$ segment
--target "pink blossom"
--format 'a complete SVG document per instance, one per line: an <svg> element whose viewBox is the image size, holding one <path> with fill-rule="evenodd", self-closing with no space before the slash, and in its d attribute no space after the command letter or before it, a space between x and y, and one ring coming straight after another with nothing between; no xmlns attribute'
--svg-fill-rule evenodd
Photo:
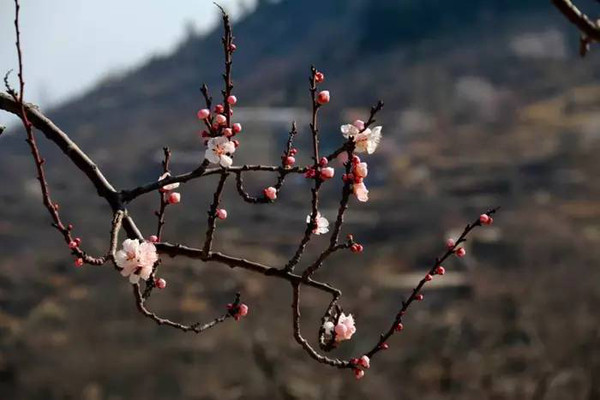
<svg viewBox="0 0 600 400"><path fill-rule="evenodd" d="M318 212L315 220L316 228L315 226L312 232L316 235L324 234L328 232L329 230L329 224L328 220L324 217L321 216L320 212ZM311 215L308 215L306 219L306 223L311 223Z"/></svg>
<svg viewBox="0 0 600 400"><path fill-rule="evenodd" d="M439 275L444 275L445 273L445 268L442 266L438 266L435 271L436 274Z"/></svg>
<svg viewBox="0 0 600 400"><path fill-rule="evenodd" d="M340 342L351 339L351 338L356 331L355 322L353 316L350 314L346 315L342 312L339 317L338 322L334 329L336 336L336 341Z"/></svg>
<svg viewBox="0 0 600 400"><path fill-rule="evenodd" d="M235 134L240 133L242 130L242 125L239 123L235 123L232 125L233 131Z"/></svg>
<svg viewBox="0 0 600 400"><path fill-rule="evenodd" d="M152 243L157 243L159 240L159 238L155 235L151 235L148 240Z"/></svg>
<svg viewBox="0 0 600 400"><path fill-rule="evenodd" d="M217 104L214 109L215 113L222 114L224 112L224 108L222 104Z"/></svg>
<svg viewBox="0 0 600 400"><path fill-rule="evenodd" d="M235 105L237 103L237 99L236 96L232 95L230 95L227 99L227 103L231 105Z"/></svg>
<svg viewBox="0 0 600 400"><path fill-rule="evenodd" d="M78 247L78 246L77 242L73 240L69 242L68 246L70 249L74 249Z"/></svg>
<svg viewBox="0 0 600 400"><path fill-rule="evenodd" d="M229 137L233 136L233 132L231 128L227 128L223 129L223 135L227 137Z"/></svg>
<svg viewBox="0 0 600 400"><path fill-rule="evenodd" d="M446 246L449 250L450 249L454 248L456 244L454 240L450 238L449 239L448 238L446 242Z"/></svg>
<svg viewBox="0 0 600 400"><path fill-rule="evenodd" d="M77 258L74 263L77 268L78 266L78 268L84 265L84 260L81 258Z"/></svg>
<svg viewBox="0 0 600 400"><path fill-rule="evenodd" d="M271 200L275 200L277 197L277 190L273 187L269 187L265 189L264 190L264 196Z"/></svg>
<svg viewBox="0 0 600 400"><path fill-rule="evenodd" d="M363 182L359 182L361 183L354 183L353 186L353 191L355 195L359 201L364 202L368 201L369 197L368 195L369 191L368 190Z"/></svg>
<svg viewBox="0 0 600 400"><path fill-rule="evenodd" d="M456 250L456 256L460 258L464 257L466 254L466 250L462 247Z"/></svg>

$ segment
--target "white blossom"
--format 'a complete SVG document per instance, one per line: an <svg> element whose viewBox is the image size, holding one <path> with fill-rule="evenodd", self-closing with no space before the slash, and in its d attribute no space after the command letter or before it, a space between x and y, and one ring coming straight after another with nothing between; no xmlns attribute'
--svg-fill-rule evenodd
<svg viewBox="0 0 600 400"><path fill-rule="evenodd" d="M380 126L374 127L373 129L367 128L362 131L359 128L352 124L341 125L341 131L346 139L352 137L354 140L356 145L355 150L358 153L366 152L371 155L375 151L379 144L382 136L382 127Z"/></svg>
<svg viewBox="0 0 600 400"><path fill-rule="evenodd" d="M208 147L205 153L205 158L210 162L215 164L219 164L224 167L230 167L233 162L231 156L235 151L235 144L226 137L220 136L221 137L211 138L208 142Z"/></svg>
<svg viewBox="0 0 600 400"><path fill-rule="evenodd" d="M316 226L313 230L313 233L317 235L324 234L328 232L329 230L329 221L318 212L315 221ZM311 223L311 215L308 215L306 219L306 223Z"/></svg>

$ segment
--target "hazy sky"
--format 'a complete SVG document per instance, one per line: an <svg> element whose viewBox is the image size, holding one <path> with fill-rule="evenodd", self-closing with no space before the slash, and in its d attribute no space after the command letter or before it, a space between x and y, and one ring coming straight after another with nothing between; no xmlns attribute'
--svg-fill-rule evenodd
<svg viewBox="0 0 600 400"><path fill-rule="evenodd" d="M199 32L209 29L216 22L217 10L210 0L21 0L21 28L25 62L26 100L44 105L54 104L74 94L85 90L112 71L119 71L139 64L149 56L170 51L185 36L185 27L190 23ZM0 0L0 75L4 76L6 71L17 68L13 29L14 7L12 0ZM234 15L239 15L244 6L254 4L254 0L222 0L218 2ZM6 124L8 119L4 113L0 113L0 124Z"/></svg>

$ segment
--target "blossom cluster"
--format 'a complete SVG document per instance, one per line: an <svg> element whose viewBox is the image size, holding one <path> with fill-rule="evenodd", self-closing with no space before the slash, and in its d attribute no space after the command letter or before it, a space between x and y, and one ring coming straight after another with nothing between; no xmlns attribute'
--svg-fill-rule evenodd
<svg viewBox="0 0 600 400"><path fill-rule="evenodd" d="M122 249L116 252L114 257L116 265L121 269L121 275L125 277L129 277L129 281L133 284L138 284L140 277L144 280L148 280L152 274L155 263L158 261L158 257L155 245L149 241L145 241L141 242L137 239L126 239L122 244Z"/></svg>

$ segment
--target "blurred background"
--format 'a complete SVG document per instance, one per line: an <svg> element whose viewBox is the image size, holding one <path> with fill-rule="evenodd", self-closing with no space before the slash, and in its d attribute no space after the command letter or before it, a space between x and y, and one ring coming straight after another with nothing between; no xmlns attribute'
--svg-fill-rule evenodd
<svg viewBox="0 0 600 400"><path fill-rule="evenodd" d="M290 287L262 276L181 258L164 260L159 273L168 281L168 288L152 296L148 306L167 317L192 322L219 316L238 290L252 311L242 322L228 322L198 337L155 325L137 313L129 284L109 267L74 268L68 249L49 225L22 130L6 113L0 113L0 124L10 127L0 138L0 380L0 398L46 400L203 399L463 399L600 400L600 167L596 159L600 146L600 58L596 47L584 61L577 57L578 33L546 0L434 0L222 1L235 21L234 91L240 101L233 117L244 125L236 163L278 163L292 119L300 123L298 165L310 161L308 74L311 63L323 71L333 100L321 113L323 151L333 150L342 142L339 125L367 116L369 107L382 98L387 104L378 118L385 136L379 150L369 158L371 200L364 205L352 200L344 230L366 246L363 255L337 254L317 276L343 289L342 307L356 316L358 333L332 354L338 358L362 355L389 325L402 300L450 238L488 207L503 206L494 225L471 236L467 258L446 263L447 275L425 290L425 301L416 305L405 318L406 330L389 341L390 349L377 357L363 380L356 383L351 373L315 364L292 339ZM204 81L218 97L222 67L217 9L208 1L127 1L81 2L65 0L22 4L27 94L95 160L114 185L122 189L158 179L162 146L173 150L172 169L176 174L194 169L204 156L195 112L204 105L199 89ZM216 249L281 267L295 250L310 210L308 181L290 178L274 206L246 205L229 186L224 203L230 218L219 225ZM88 250L100 254L107 246L111 213L89 183L50 143L40 140L54 197ZM199 246L204 234L209 198L217 182L209 178L181 186L182 204L167 210L166 240ZM15 68L12 1L0 2L0 73ZM316 342L320 318L329 298L305 289L303 323L305 336ZM146 236L154 233L158 195L151 194L136 201L129 209ZM321 212L332 221L338 207L341 180L327 184ZM268 173L246 178L246 188L256 195L275 180ZM327 243L327 237L314 240L301 266L308 264Z"/></svg>

